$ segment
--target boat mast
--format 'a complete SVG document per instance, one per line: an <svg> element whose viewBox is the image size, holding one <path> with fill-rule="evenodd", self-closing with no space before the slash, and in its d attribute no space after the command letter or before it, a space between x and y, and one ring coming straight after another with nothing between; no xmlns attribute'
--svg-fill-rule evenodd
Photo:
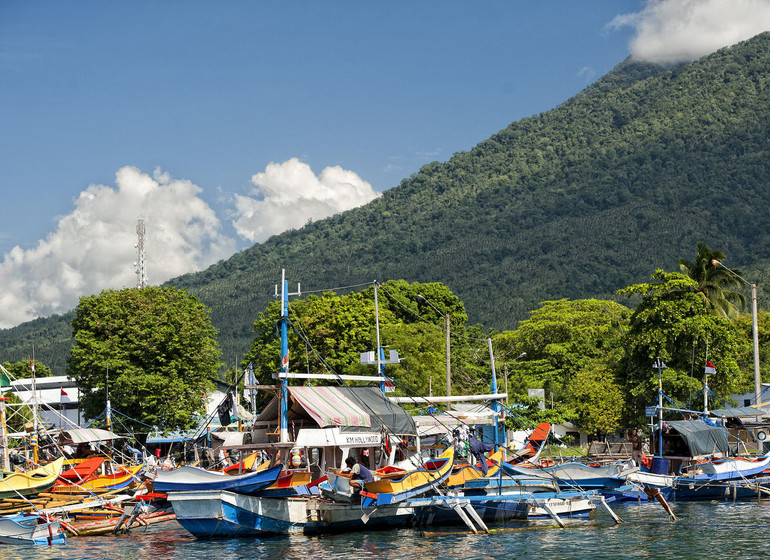
<svg viewBox="0 0 770 560"><path fill-rule="evenodd" d="M0 447L2 450L2 469L6 471L11 471L10 466L6 418L6 397L4 397L4 391L10 388L10 381L4 368L0 374Z"/></svg>
<svg viewBox="0 0 770 560"><path fill-rule="evenodd" d="M663 457L662 450L662 445L663 433L662 429L663 425L663 400L662 377L662 369L666 367L662 360L658 357L653 365L653 367L658 369L659 376L658 399L658 441L657 456L661 458Z"/></svg>
<svg viewBox="0 0 770 560"><path fill-rule="evenodd" d="M377 287L379 283L375 280L373 284L374 288L375 315L376 327L377 367L378 374L382 379L380 382L380 389L384 395L386 391L384 364L384 350L381 345L379 322L378 297Z"/></svg>
<svg viewBox="0 0 770 560"><path fill-rule="evenodd" d="M288 282L285 278L285 269L282 269L281 296L281 316L280 320L281 326L281 367L279 376L280 380L280 442L285 443L289 442L288 431L288 383L289 363L288 340L288 295L301 295L300 285L298 282L298 288L296 293L288 293ZM278 295L276 285L276 296Z"/></svg>
<svg viewBox="0 0 770 560"><path fill-rule="evenodd" d="M500 406L499 402L496 398L491 401L492 410L495 412L494 419L494 432L495 430L494 440L495 444L500 444L499 431L499 422L498 417L500 410ZM491 392L494 396L497 394L497 386L495 366L494 356L492 346L492 339L488 337L488 344L490 356L492 373ZM506 435L504 433L503 438L503 443L505 443ZM505 427L503 427L504 432L505 432Z"/></svg>

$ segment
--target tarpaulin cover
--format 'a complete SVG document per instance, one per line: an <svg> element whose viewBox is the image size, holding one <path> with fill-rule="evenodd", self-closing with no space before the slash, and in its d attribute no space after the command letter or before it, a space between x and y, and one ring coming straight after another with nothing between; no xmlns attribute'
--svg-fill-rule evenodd
<svg viewBox="0 0 770 560"><path fill-rule="evenodd" d="M122 438L125 436L120 436L106 430L90 428L81 428L77 429L61 430L66 434L67 440L75 444L96 442L101 441L108 441Z"/></svg>
<svg viewBox="0 0 770 560"><path fill-rule="evenodd" d="M409 413L386 397L378 387L362 386L354 387L339 387L340 392L374 416L373 428L379 428L383 423L391 434L402 436L417 436L417 430L413 418Z"/></svg>
<svg viewBox="0 0 770 560"><path fill-rule="evenodd" d="M727 431L723 426L712 426L697 420L683 420L681 421L669 421L665 422L663 434L664 440L668 437L679 435L688 447L690 456L707 455L718 453L729 454ZM658 431L656 428L654 436L656 442L658 437Z"/></svg>
<svg viewBox="0 0 770 560"><path fill-rule="evenodd" d="M416 435L416 428L410 415L383 395L378 387L366 387L298 386L288 388L294 403L290 405L289 421L295 418L310 417L321 427L338 427L343 431L358 431L362 428L379 431L383 423L391 433L401 435ZM276 421L279 414L278 397L275 397L263 410L257 421Z"/></svg>

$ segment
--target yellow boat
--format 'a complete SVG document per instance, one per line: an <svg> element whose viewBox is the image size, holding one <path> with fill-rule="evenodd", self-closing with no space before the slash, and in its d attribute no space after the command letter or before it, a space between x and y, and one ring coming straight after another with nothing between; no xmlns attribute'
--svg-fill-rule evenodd
<svg viewBox="0 0 770 560"><path fill-rule="evenodd" d="M37 469L21 473L17 472L7 475L0 480L0 499L7 498L13 498L21 496L28 496L49 490L55 483L62 470L64 458L60 458Z"/></svg>
<svg viewBox="0 0 770 560"><path fill-rule="evenodd" d="M396 478L383 478L365 484L365 491L361 493L363 502L365 497L373 498L378 505L398 502L423 493L437 486L446 480L450 474L454 465L455 453L454 447L449 447L442 455L425 463L424 467L402 473Z"/></svg>
<svg viewBox="0 0 770 560"><path fill-rule="evenodd" d="M485 476L478 465L459 465L455 467L445 483L449 487L463 486L468 481L484 477L491 477L498 474L503 455L501 450L490 455L487 460L488 469Z"/></svg>

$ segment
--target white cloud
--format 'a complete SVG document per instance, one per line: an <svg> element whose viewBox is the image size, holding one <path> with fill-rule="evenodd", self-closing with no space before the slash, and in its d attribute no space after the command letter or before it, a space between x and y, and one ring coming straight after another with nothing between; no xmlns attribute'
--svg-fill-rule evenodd
<svg viewBox="0 0 770 560"><path fill-rule="evenodd" d="M236 250L235 241L221 234L219 220L212 209L199 197L201 189L189 181L172 179L168 174L156 171L153 178L133 167L122 167L116 174L116 188L102 185L90 185L75 201L75 210L59 219L56 230L30 250L23 250L17 246L5 255L0 265L0 327L6 328L37 317L68 311L77 305L79 297L110 289L135 286L136 274L132 264L136 259L136 224L139 217L144 219L146 229L145 248L148 275L151 284L158 284L178 275L202 269L222 258L230 256Z"/></svg>
<svg viewBox="0 0 770 560"><path fill-rule="evenodd" d="M370 185L355 173L337 166L324 168L317 177L308 165L294 158L282 163L270 163L265 170L252 176L252 181L255 187L248 196L236 195L233 225L239 235L253 242L262 242L271 236L292 228L303 227L310 219L319 220L343 211L363 205L380 196Z"/></svg>
<svg viewBox="0 0 770 560"><path fill-rule="evenodd" d="M649 0L642 12L618 16L611 22L610 27L633 26L637 31L631 45L631 56L638 60L665 64L691 61L754 36L770 29L770 3L766 0Z"/></svg>

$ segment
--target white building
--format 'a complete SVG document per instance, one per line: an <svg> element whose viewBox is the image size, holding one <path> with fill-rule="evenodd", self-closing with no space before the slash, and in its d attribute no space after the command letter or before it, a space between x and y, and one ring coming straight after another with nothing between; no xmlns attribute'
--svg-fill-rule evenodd
<svg viewBox="0 0 770 560"><path fill-rule="evenodd" d="M14 393L22 402L24 406L37 407L41 418L55 428L68 428L79 427L82 423L83 418L79 410L79 392L74 382L65 376L54 376L34 378L34 392L33 389L33 379L27 378L11 381L10 391ZM9 405L10 409L15 405Z"/></svg>

